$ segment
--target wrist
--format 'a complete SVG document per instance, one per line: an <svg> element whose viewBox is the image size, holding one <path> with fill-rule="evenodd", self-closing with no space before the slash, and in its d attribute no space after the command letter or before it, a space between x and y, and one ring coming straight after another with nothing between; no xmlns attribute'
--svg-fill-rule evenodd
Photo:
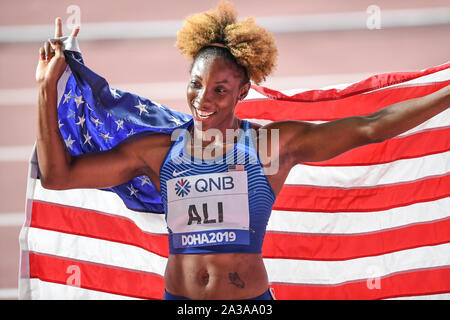
<svg viewBox="0 0 450 320"><path fill-rule="evenodd" d="M45 92L56 90L57 88L57 81L54 81L46 79L39 82L38 83L39 90L42 92L43 91L47 91Z"/></svg>

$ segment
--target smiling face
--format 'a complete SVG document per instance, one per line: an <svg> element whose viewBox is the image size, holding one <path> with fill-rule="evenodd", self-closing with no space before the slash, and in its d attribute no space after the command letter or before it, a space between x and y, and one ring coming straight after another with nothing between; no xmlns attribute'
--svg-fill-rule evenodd
<svg viewBox="0 0 450 320"><path fill-rule="evenodd" d="M246 81L245 72L233 62L221 56L205 55L197 57L192 66L189 83L187 89L187 100L194 119L195 128L200 128L200 123L202 131L212 128L218 129L224 132L229 128L236 129L239 120L234 114L234 109L239 100L243 99L246 95L250 87L250 83Z"/></svg>

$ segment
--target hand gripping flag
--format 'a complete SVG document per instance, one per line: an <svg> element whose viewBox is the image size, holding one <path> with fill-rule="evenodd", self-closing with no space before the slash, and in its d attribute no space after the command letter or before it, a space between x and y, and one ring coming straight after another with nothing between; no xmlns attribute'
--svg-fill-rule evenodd
<svg viewBox="0 0 450 320"><path fill-rule="evenodd" d="M328 161L298 164L291 171L274 205L263 247L263 256L270 282L277 299L382 299L400 297L449 298L450 288L450 114L449 109L415 128L390 140L354 149ZM164 289L163 277L168 255L167 229L162 212L161 200L147 176L138 177L120 186L104 190L82 189L55 191L43 189L39 181L35 151L31 158L27 191L26 220L20 234L21 256L19 282L19 299L161 299ZM107 150L129 136L144 131L169 134L174 130L190 125L191 117L134 94L111 88L105 80L84 65L75 40L68 37L64 51L68 67L58 83L58 113L60 130L70 154ZM329 121L347 116L368 114L393 103L429 94L450 83L450 62L446 64L417 72L381 74L356 83L334 86L318 90L295 90L281 92L254 85L246 100L237 105L236 115L260 123L290 119L315 122Z"/></svg>
<svg viewBox="0 0 450 320"><path fill-rule="evenodd" d="M67 48L70 44L70 50L63 50L69 67L58 83L58 117L60 130L67 147L72 155L108 150L126 138L143 131L154 133L161 133L170 134L175 129L185 127L190 124L191 116L169 109L162 105L131 93L121 91L110 87L106 80L85 66L74 37L66 37ZM126 184L108 189L119 195L130 209L141 211L163 212L161 200L152 183L147 177L143 176L134 179ZM138 191L140 198L135 196Z"/></svg>

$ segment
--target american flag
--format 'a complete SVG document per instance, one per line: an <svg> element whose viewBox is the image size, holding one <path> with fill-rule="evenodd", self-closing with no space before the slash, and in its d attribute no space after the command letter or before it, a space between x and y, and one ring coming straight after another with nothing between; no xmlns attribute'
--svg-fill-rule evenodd
<svg viewBox="0 0 450 320"><path fill-rule="evenodd" d="M378 299L413 297L450 298L450 111L447 110L415 128L387 141L354 149L328 161L298 164L291 171L274 205L263 248L263 256L271 286L277 299ZM167 231L160 199L148 177L142 176L109 190L85 189L54 191L42 188L38 175L36 153L31 156L27 194L27 218L20 234L21 254L19 299L161 299L164 289L163 277L168 255ZM109 149L129 136L142 131L170 133L175 129L189 125L191 117L134 94L111 88L105 80L84 65L80 52L65 51L68 67L58 83L58 109L60 130L69 152L76 154ZM417 72L381 74L356 83L334 86L318 90L296 90L281 92L254 85L246 100L237 105L236 115L260 123L290 119L315 122L329 121L347 116L368 114L388 105L434 92L450 83L450 62L446 64Z"/></svg>

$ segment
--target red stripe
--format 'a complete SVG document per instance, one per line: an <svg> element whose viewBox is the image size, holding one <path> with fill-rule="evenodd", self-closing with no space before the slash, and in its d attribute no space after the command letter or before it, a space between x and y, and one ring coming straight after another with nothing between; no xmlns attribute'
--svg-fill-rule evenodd
<svg viewBox="0 0 450 320"><path fill-rule="evenodd" d="M164 257L168 257L169 252L167 235L143 232L134 222L125 218L83 209L64 206L36 201L33 201L31 227L61 232L111 241L132 245L140 247L146 250Z"/></svg>
<svg viewBox="0 0 450 320"><path fill-rule="evenodd" d="M263 258L303 259L312 260L342 260L366 256L370 256L427 245L435 245L450 241L450 219L442 220L365 234L353 235L313 235L277 232L267 232L263 247ZM167 235L157 235L144 232L128 219L87 210L34 201L33 206L33 211L31 227L61 232L122 243L139 247L164 257L169 257Z"/></svg>
<svg viewBox="0 0 450 320"><path fill-rule="evenodd" d="M276 298L282 300L296 300L307 299L314 300L355 299L382 299L398 297L425 295L433 294L446 293L450 293L450 268L446 266L441 268L421 270L394 274L380 279L378 284L375 280L369 280L369 287L366 279L359 281L351 282L333 286L301 285L272 283L271 286L274 290ZM380 284L378 289L375 285Z"/></svg>
<svg viewBox="0 0 450 320"><path fill-rule="evenodd" d="M381 164L404 159L416 158L439 153L450 151L450 127L446 128L436 129L422 132L402 137L390 139L381 143L367 145L353 149L334 158L326 161L311 163L303 163L316 166L347 166L372 165Z"/></svg>
<svg viewBox="0 0 450 320"><path fill-rule="evenodd" d="M256 100L245 100L239 103L236 107L235 112L238 117L246 119L263 119L275 121L288 120L313 121L328 121L350 116L366 115L374 112L382 108L401 101L424 96L448 85L450 81L430 85L392 88L388 92L385 90L377 91L361 95L355 95L335 100L311 102L298 102L266 99Z"/></svg>
<svg viewBox="0 0 450 320"><path fill-rule="evenodd" d="M70 260L58 257L43 255L35 253L29 253L30 278L37 278L44 281L62 284L74 284L73 280L76 275L80 274L80 287L86 289L127 296L132 297L148 299L162 299L164 288L163 277L153 274L112 267L80 261Z"/></svg>
<svg viewBox="0 0 450 320"><path fill-rule="evenodd" d="M424 246L436 245L450 242L450 218L443 220L407 226L402 228L398 228L365 234L355 235L325 235L313 234L315 235L269 232L267 232L264 242L263 249L263 257L268 258L299 259L310 260L344 260L377 255Z"/></svg>
<svg viewBox="0 0 450 320"><path fill-rule="evenodd" d="M273 210L321 212L365 212L387 210L392 208L440 199L450 196L450 174L443 176L431 177L413 182L373 187L349 189L329 187L330 188L295 185L284 185L275 202Z"/></svg>
<svg viewBox="0 0 450 320"><path fill-rule="evenodd" d="M378 283L376 279L369 282L373 289L369 289L367 279L333 286L301 285L272 283L271 286L275 291L276 298L281 300L286 299L379 299L406 296L432 294L450 292L450 268L446 268L422 270L396 274L381 278ZM146 299L161 299L164 289L163 277L157 275L109 267L100 265L37 254L31 252L29 256L30 266L30 278L37 278L44 281L62 284L71 283L70 277L74 275L72 266L78 266L80 273L80 288Z"/></svg>
<svg viewBox="0 0 450 320"><path fill-rule="evenodd" d="M388 73L375 75L356 83L350 85L343 89L337 89L333 88L326 90L311 90L291 96L287 96L280 92L265 87L253 85L253 88L270 99L302 101L306 101L311 102L321 100L325 100L340 99L347 96L359 94L377 89L384 88L394 85L403 83L450 68L450 63L446 63L442 65L429 68L421 71Z"/></svg>

